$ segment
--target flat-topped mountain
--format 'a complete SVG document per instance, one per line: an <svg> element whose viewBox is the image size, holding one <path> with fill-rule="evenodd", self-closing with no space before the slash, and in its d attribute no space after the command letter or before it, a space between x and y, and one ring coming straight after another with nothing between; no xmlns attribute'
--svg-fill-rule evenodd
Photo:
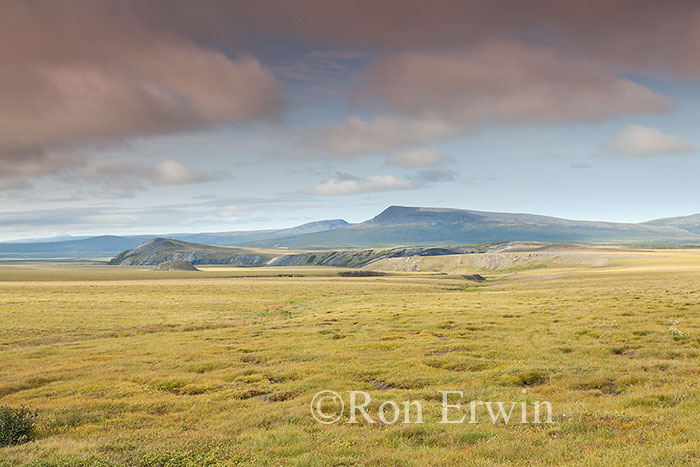
<svg viewBox="0 0 700 467"><path fill-rule="evenodd" d="M358 225L366 227L377 226L409 225L412 224L460 224L480 221L480 216L474 214L470 211L464 210L440 208L423 208L394 206L390 206L375 217Z"/></svg>
<svg viewBox="0 0 700 467"><path fill-rule="evenodd" d="M676 244L700 242L700 234L674 225L655 225L654 222L638 224L591 221L581 221L529 214L487 212L453 209L391 206L375 217L364 222L328 231L289 237L279 240L267 240L249 243L254 246L299 248L320 247L351 247L417 245L465 245L491 242L530 241L588 243L649 243Z"/></svg>

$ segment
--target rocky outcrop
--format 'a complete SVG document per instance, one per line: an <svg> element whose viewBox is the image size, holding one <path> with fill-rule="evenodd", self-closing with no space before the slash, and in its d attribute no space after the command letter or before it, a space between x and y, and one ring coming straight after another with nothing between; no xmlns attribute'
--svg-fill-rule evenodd
<svg viewBox="0 0 700 467"><path fill-rule="evenodd" d="M200 271L193 264L187 261L166 261L156 266L153 270L156 271Z"/></svg>

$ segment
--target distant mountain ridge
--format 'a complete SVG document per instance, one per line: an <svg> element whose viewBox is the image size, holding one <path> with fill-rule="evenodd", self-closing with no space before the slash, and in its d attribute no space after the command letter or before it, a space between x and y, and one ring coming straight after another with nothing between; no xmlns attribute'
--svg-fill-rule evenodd
<svg viewBox="0 0 700 467"><path fill-rule="evenodd" d="M157 237L166 237L185 241L205 244L226 246L244 244L260 240L271 239L277 239L300 235L325 231L348 226L350 224L342 219L333 219L310 222L290 228L263 230L245 231L237 231L214 233L176 234L157 235Z"/></svg>
<svg viewBox="0 0 700 467"><path fill-rule="evenodd" d="M343 227L350 225L344 220L338 219L311 222L290 228L280 229L249 231L237 231L214 233L193 233L122 236L112 236L108 235L58 241L40 242L33 239L29 242L0 243L0 257L13 258L78 258L111 257L123 251L137 247L143 243L156 237L166 237L185 241L215 245L230 245L241 244L268 239L280 239L286 237L318 232L325 230Z"/></svg>
<svg viewBox="0 0 700 467"><path fill-rule="evenodd" d="M331 231L300 235L279 240L267 240L252 242L248 245L264 248L284 247L288 248L369 247L411 245L466 245L491 242L529 241L588 243L660 243L667 244L700 243L700 234L671 225L656 225L652 223L636 224L595 221L579 221L531 214L486 212L456 209L391 206L370 220Z"/></svg>
<svg viewBox="0 0 700 467"><path fill-rule="evenodd" d="M132 248L150 239L150 236L138 236L128 237L104 235L84 239L46 242L12 243L0 243L0 257L11 258L85 258L109 256L125 249Z"/></svg>
<svg viewBox="0 0 700 467"><path fill-rule="evenodd" d="M323 220L285 229L233 232L124 236L103 236L62 241L31 243L0 243L0 257L13 258L80 258L113 256L120 252L135 248L156 236L199 244L259 248L290 248L319 249L470 245L493 242L531 241L573 243L656 244L678 245L685 244L700 244L700 214L656 220L638 224L595 221L581 221L531 214L486 212L460 209L390 206L373 218L358 224L349 224L341 219Z"/></svg>

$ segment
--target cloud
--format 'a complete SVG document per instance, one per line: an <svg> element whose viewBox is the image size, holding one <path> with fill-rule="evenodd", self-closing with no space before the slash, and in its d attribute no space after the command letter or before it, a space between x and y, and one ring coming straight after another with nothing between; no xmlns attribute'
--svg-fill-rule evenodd
<svg viewBox="0 0 700 467"><path fill-rule="evenodd" d="M555 124L564 121L595 121L643 112L664 111L669 102L648 89L618 76L628 72L671 79L700 78L700 5L694 0L663 2L656 0L591 0L581 4L557 0L507 1L493 9L491 0L454 1L437 0L428 7L423 0L403 0L401 7L377 1L330 2L323 0L237 2L169 0L135 1L86 0L38 1L7 0L2 3L0 59L0 189L28 187L34 177L82 168L81 153L142 138L277 118L284 107L284 92L273 71L281 69L328 92L345 93L348 77L381 52L385 57L375 60L360 96L385 104L385 116L353 117L322 129L310 138L316 148L333 157L397 151L432 141L457 137L490 125ZM521 40L522 44L501 42L505 38Z"/></svg>
<svg viewBox="0 0 700 467"><path fill-rule="evenodd" d="M326 126L306 139L306 143L319 148L329 155L342 158L351 157L360 154L368 154L384 152L403 148L424 142L458 136L462 131L459 127L450 122L430 118L418 120L404 120L391 117L379 116L367 121L356 117L351 117L341 124Z"/></svg>
<svg viewBox="0 0 700 467"><path fill-rule="evenodd" d="M23 157L3 158L0 153L0 191L19 190L26 190L33 186L29 180L34 178L58 173L84 164L86 159L82 154L70 151L58 151L45 151L38 157L32 157L29 155L23 155Z"/></svg>
<svg viewBox="0 0 700 467"><path fill-rule="evenodd" d="M245 123L277 116L283 105L283 93L272 72L252 56L241 54L234 58L225 54L218 48L198 44L187 36L155 30L142 23L128 7L114 9L111 2L20 2L11 0L4 4L0 24L5 40L0 41L0 134L0 163L6 162L10 169L2 172L2 178L25 177L33 174L19 166L32 164L44 166L46 171L74 162L69 156L59 163L52 159L98 146L120 144L133 138L191 131L223 125Z"/></svg>
<svg viewBox="0 0 700 467"><path fill-rule="evenodd" d="M621 70L679 76L700 76L700 56L696 45L700 42L700 6L696 0L661 1L657 0L591 0L580 2L555 0L501 1L495 8L492 0L435 0L427 6L425 0L403 0L398 8L394 2L378 2L374 0L357 0L345 2L321 0L273 0L240 4L236 2L168 0L129 3L130 13L155 28L173 33L201 37L216 43L238 44L265 31L268 35L285 40L296 39L328 47L365 47L388 51L469 46L505 37L518 37L530 43L552 42L564 55L586 58L613 65Z"/></svg>
<svg viewBox="0 0 700 467"><path fill-rule="evenodd" d="M418 171L417 175L413 177L417 184L431 183L438 182L454 181L457 175L455 171L445 167L434 167Z"/></svg>
<svg viewBox="0 0 700 467"><path fill-rule="evenodd" d="M308 192L312 194L321 195L325 196L388 191L405 190L418 188L411 181L405 180L399 180L390 175L370 176L359 178L349 174L337 173L334 177L312 188Z"/></svg>
<svg viewBox="0 0 700 467"><path fill-rule="evenodd" d="M382 99L390 109L403 115L420 118L436 115L443 120L471 126L508 123L533 123L548 124L572 121L598 121L632 113L660 112L668 109L670 101L645 87L629 80L615 76L589 62L562 57L549 48L537 48L516 43L495 42L457 52L405 52L392 55L375 62L370 72L364 94Z"/></svg>
<svg viewBox="0 0 700 467"><path fill-rule="evenodd" d="M375 192L417 189L438 182L454 181L457 175L455 171L443 166L454 161L451 157L445 156L431 148L429 149L418 149L389 155L386 164L411 169L421 169L404 179L398 179L391 175L369 176L361 178L347 173L337 172L334 177L306 191L308 193L319 195L334 195Z"/></svg>
<svg viewBox="0 0 700 467"><path fill-rule="evenodd" d="M387 156L385 160L385 165L407 168L425 168L438 166L454 160L439 153L435 148L423 148L394 153Z"/></svg>
<svg viewBox="0 0 700 467"><path fill-rule="evenodd" d="M16 240L20 238L62 235L68 232L81 235L158 234L163 235L169 232L192 232L246 230L245 223L278 222L282 219L292 225L295 221L286 217L297 211L308 211L310 207L307 195L284 194L284 196L265 198L233 197L211 199L203 202L150 206L130 206L120 203L114 204L107 202L91 206L79 207L63 202L57 202L48 209L29 209L23 205L18 205L16 211L6 209L0 217L0 241Z"/></svg>
<svg viewBox="0 0 700 467"><path fill-rule="evenodd" d="M0 178L0 192L5 191L14 191L27 190L31 188L32 186L28 181L22 178L16 177L10 178Z"/></svg>
<svg viewBox="0 0 700 467"><path fill-rule="evenodd" d="M590 62L562 57L549 48L538 48L510 42L494 42L456 52L399 52L377 60L371 67L365 85L359 94L362 98L382 101L389 111L405 118L377 117L367 121L353 116L342 123L325 127L314 136L316 142L322 149L340 157L398 149L422 142L455 137L490 126L525 125L552 125L569 122L596 122L632 114L667 112L671 107L670 100L637 83L614 75Z"/></svg>
<svg viewBox="0 0 700 467"><path fill-rule="evenodd" d="M450 181L454 181L457 175L456 171L444 166L455 163L454 159L440 153L435 148L422 148L395 153L388 155L384 164L399 167L411 169L420 169L413 175L410 178L416 186L423 186L430 183Z"/></svg>
<svg viewBox="0 0 700 467"><path fill-rule="evenodd" d="M613 139L611 139L602 145L602 150L607 153L616 156L633 157L656 156L671 154L682 154L697 150L691 143L678 136L665 133L658 129L652 128L636 124L625 126Z"/></svg>
<svg viewBox="0 0 700 467"><path fill-rule="evenodd" d="M143 189L143 183L151 174L153 169L139 164L133 164L112 160L92 159L84 162L82 166L78 168L77 175L68 174L68 179L72 176L84 181L122 190Z"/></svg>
<svg viewBox="0 0 700 467"><path fill-rule="evenodd" d="M213 178L211 176L199 171L190 168L179 162L172 160L167 160L157 164L154 168L156 176L155 177L155 182L160 184L169 185L197 183Z"/></svg>
<svg viewBox="0 0 700 467"><path fill-rule="evenodd" d="M208 173L193 169L175 160L165 160L152 167L139 164L110 160L97 160L93 159L85 162L78 172L78 178L82 180L124 190L143 188L144 183L167 185L193 184L217 180L231 176L229 172Z"/></svg>

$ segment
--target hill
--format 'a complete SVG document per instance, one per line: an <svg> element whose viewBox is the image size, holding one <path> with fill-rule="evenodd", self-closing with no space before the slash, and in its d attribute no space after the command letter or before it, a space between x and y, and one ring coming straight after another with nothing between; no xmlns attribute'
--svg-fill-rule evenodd
<svg viewBox="0 0 700 467"><path fill-rule="evenodd" d="M110 261L110 265L156 265L168 262L188 262L194 265L209 264L223 264L237 266L318 266L361 267L372 262L388 258L452 255L477 252L476 248L414 248L368 249L319 251L286 251L282 253L278 250L269 250L197 244L164 238L157 238L146 242L134 249L122 252Z"/></svg>
<svg viewBox="0 0 700 467"><path fill-rule="evenodd" d="M312 233L321 232L351 225L344 220L338 219L311 222L290 228L263 230L221 232L215 233L198 233L192 234L184 233L166 234L155 235L151 237L164 237L186 241L190 242L224 246L239 245L251 242L270 239L271 240Z"/></svg>
<svg viewBox="0 0 700 467"><path fill-rule="evenodd" d="M688 216L667 218L650 221L645 223L646 225L672 227L682 229L700 236L700 213Z"/></svg>
<svg viewBox="0 0 700 467"><path fill-rule="evenodd" d="M205 265L209 264L230 265L240 267L282 266L330 266L364 269L351 277L358 277L375 272L434 272L462 274L467 273L473 275L467 280L479 280L473 273L480 272L519 270L549 266L570 266L602 267L609 265L610 260L644 255L648 250L627 247L536 242L511 242L495 244L486 244L470 247L406 247L334 250L272 250L205 245L160 238L147 242L132 250L123 252L111 261L112 265L132 266L185 264Z"/></svg>
<svg viewBox="0 0 700 467"><path fill-rule="evenodd" d="M45 242L11 243L0 243L0 257L15 258L86 258L111 256L126 249L133 248L152 237L146 236L138 236L128 237L106 235L74 240Z"/></svg>

